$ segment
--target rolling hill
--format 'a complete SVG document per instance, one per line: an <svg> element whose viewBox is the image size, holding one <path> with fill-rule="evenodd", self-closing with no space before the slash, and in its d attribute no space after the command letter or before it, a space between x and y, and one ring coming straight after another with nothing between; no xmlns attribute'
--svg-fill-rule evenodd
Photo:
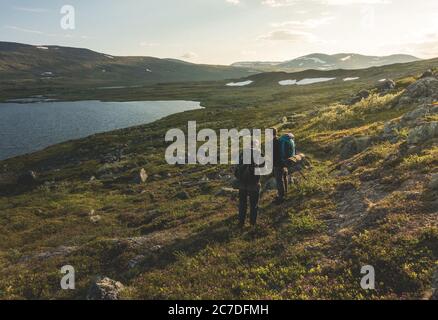
<svg viewBox="0 0 438 320"><path fill-rule="evenodd" d="M77 83L86 84L91 83L103 86L117 84L148 84L193 81L204 81L219 80L240 77L255 73L245 68L226 66L200 65L174 59L162 59L151 57L118 57L85 49L57 46L37 46L6 42L0 42L0 78L0 82L17 85L26 83L71 84Z"/></svg>
<svg viewBox="0 0 438 320"><path fill-rule="evenodd" d="M265 71L285 71L290 72L297 71L301 71L309 69L322 70L349 69L362 69L399 63L411 62L421 60L413 56L398 54L399 55L381 56L369 56L351 53L345 53L330 55L318 53L315 53L284 62L238 62L231 65L235 67L242 67Z"/></svg>

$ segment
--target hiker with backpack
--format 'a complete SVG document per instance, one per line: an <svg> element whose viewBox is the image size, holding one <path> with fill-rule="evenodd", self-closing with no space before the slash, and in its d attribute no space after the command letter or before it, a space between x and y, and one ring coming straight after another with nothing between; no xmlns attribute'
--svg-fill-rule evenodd
<svg viewBox="0 0 438 320"><path fill-rule="evenodd" d="M288 159L296 155L295 140L294 142L295 136L291 133L286 134L278 138L277 131L278 130L274 129L274 157L273 161L274 165L274 175L276 180L278 195L275 201L277 203L283 203L285 196L288 192L289 181L288 180L289 175L288 166Z"/></svg>
<svg viewBox="0 0 438 320"><path fill-rule="evenodd" d="M241 153L239 163L235 170L235 176L239 183L239 227L243 228L245 224L248 207L248 199L249 201L250 221L251 227L256 225L260 195L261 186L260 181L260 176L256 175L255 172L256 165L252 156L251 159L251 164L243 164L243 153ZM253 156L253 151L259 147L259 142L255 140L251 149L251 153Z"/></svg>

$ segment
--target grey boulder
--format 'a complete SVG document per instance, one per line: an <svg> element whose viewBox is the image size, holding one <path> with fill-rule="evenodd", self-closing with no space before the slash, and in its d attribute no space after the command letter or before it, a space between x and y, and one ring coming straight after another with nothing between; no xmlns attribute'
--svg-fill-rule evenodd
<svg viewBox="0 0 438 320"><path fill-rule="evenodd" d="M117 281L111 279L107 277L102 278L98 278L93 284L90 288L86 298L89 300L119 300L120 296L120 292L124 289L124 285Z"/></svg>

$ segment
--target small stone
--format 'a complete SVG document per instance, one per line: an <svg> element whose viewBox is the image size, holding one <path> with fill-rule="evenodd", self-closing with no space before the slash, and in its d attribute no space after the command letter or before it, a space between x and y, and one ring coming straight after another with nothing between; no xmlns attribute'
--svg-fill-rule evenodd
<svg viewBox="0 0 438 320"><path fill-rule="evenodd" d="M99 215L94 215L90 217L90 221L93 223L97 223L101 220L101 216Z"/></svg>
<svg viewBox="0 0 438 320"><path fill-rule="evenodd" d="M377 88L381 93L384 92L394 89L396 87L396 83L391 79L386 79L388 80L383 81L378 84Z"/></svg>
<svg viewBox="0 0 438 320"><path fill-rule="evenodd" d="M363 99L365 99L369 97L370 95L370 91L365 89L361 90L357 95L359 97Z"/></svg>
<svg viewBox="0 0 438 320"><path fill-rule="evenodd" d="M190 195L185 191L184 191L177 193L175 197L181 200L186 200L190 199Z"/></svg>
<svg viewBox="0 0 438 320"><path fill-rule="evenodd" d="M234 196L238 195L239 191L238 189L223 187L217 194L217 196Z"/></svg>
<svg viewBox="0 0 438 320"><path fill-rule="evenodd" d="M139 178L140 176L140 180L143 184L144 183L147 181L148 177L148 176L144 168L143 167L140 171Z"/></svg>
<svg viewBox="0 0 438 320"><path fill-rule="evenodd" d="M144 255L139 255L129 261L128 263L128 267L132 269L133 268L134 268L140 263L141 263L142 259L143 261L145 257Z"/></svg>
<svg viewBox="0 0 438 320"><path fill-rule="evenodd" d="M162 246L158 245L154 246L149 250L153 252L154 252L158 251L162 249Z"/></svg>
<svg viewBox="0 0 438 320"><path fill-rule="evenodd" d="M124 285L117 281L111 279L107 277L102 278L98 280L91 286L87 295L87 300L119 300L120 296L120 292L124 289Z"/></svg>

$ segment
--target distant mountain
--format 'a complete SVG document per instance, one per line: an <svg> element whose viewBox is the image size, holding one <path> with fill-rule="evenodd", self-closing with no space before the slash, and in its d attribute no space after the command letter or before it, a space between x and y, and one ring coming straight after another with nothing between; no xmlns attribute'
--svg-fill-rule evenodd
<svg viewBox="0 0 438 320"><path fill-rule="evenodd" d="M331 55L316 53L283 62L238 62L231 65L235 67L240 67L251 68L255 70L266 71L283 71L290 72L301 71L310 69L321 70L328 70L345 69L349 70L354 69L363 69L376 66L381 66L399 63L404 63L418 61L419 59L410 55L402 55L402 54L386 56L369 56L351 53L344 53Z"/></svg>
<svg viewBox="0 0 438 320"><path fill-rule="evenodd" d="M114 56L85 49L56 46L37 46L6 42L0 42L0 82L16 83L21 82L50 82L63 84L72 82L89 83L104 85L119 84L147 84L175 82L220 80L243 77L256 73L245 68L229 66L200 65L174 59L162 59L151 57L124 57Z"/></svg>

